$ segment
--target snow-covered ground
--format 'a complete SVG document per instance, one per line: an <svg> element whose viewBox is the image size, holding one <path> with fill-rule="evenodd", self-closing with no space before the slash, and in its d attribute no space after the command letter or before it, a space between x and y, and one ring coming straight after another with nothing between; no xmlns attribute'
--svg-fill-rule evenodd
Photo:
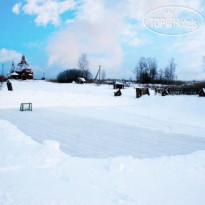
<svg viewBox="0 0 205 205"><path fill-rule="evenodd" d="M122 90L122 97L114 97L112 86L104 85L103 86L70 84L59 84L40 81L12 81L14 91L8 92L5 84L0 92L0 186L0 204L76 204L125 204L129 205L142 204L205 204L205 125L204 120L205 112L204 99L196 96L169 96L165 97L155 96L152 91L150 96L144 96L139 99L135 99L135 91L133 87ZM19 112L20 102L33 102L33 112Z"/></svg>

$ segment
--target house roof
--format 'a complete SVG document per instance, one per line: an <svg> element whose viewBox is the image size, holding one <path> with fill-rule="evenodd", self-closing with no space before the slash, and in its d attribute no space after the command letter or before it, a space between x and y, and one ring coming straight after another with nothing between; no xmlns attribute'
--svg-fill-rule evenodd
<svg viewBox="0 0 205 205"><path fill-rule="evenodd" d="M10 75L14 76L18 76L19 74L15 72L11 73Z"/></svg>
<svg viewBox="0 0 205 205"><path fill-rule="evenodd" d="M86 82L85 81L85 79L80 77L78 77L78 80Z"/></svg>
<svg viewBox="0 0 205 205"><path fill-rule="evenodd" d="M118 85L124 85L124 83L120 82L116 82L113 84Z"/></svg>

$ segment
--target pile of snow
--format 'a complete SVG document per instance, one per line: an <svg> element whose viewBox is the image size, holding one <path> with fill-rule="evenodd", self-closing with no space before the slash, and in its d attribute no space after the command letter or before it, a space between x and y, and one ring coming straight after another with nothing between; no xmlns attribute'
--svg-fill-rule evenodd
<svg viewBox="0 0 205 205"><path fill-rule="evenodd" d="M112 204L125 204L129 205L142 204L164 204L168 205L195 204L200 205L204 204L205 198L205 151L197 152L186 156L166 157L151 159L135 159L131 157L125 157L102 159L86 159L70 157L59 150L59 143L51 141L46 141L42 144L38 144L28 137L7 121L0 120L0 127L1 131L0 140L0 148L1 152L0 159L0 204L20 204L24 205L65 204L82 204L86 205L95 204L103 205Z"/></svg>
<svg viewBox="0 0 205 205"><path fill-rule="evenodd" d="M137 100L135 96L135 89L131 87L122 90L122 96L117 98L113 96L112 86L106 85L102 86L70 84L59 84L40 81L12 81L14 91L8 92L5 85L0 92L0 151L0 204L6 205L11 204L34 205L57 204L112 205L122 204L129 205L143 204L186 205L204 204L205 198L205 129L204 118L205 114L204 99L196 96L169 96L165 97L157 96L151 90L151 96L144 96ZM21 102L33 102L33 112L19 112Z"/></svg>

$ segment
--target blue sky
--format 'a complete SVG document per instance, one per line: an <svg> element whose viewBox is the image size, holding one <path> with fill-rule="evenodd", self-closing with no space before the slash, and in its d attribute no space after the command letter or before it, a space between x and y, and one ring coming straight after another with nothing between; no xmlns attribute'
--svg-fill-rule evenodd
<svg viewBox="0 0 205 205"><path fill-rule="evenodd" d="M120 78L134 78L133 70L141 56L156 58L159 68L163 68L167 65L170 58L174 57L177 65L176 73L179 79L187 80L200 79L205 79L205 73L202 60L205 55L205 28L203 22L198 23L199 29L189 34L176 36L163 35L150 31L144 26L143 21L148 13L162 7L172 5L185 7L181 11L187 19L193 15L198 17L194 10L204 17L204 4L202 0L149 0L149 4L147 0L40 0L0 0L0 23L1 27L0 38L0 63L4 65L4 72L7 73L10 69L11 62L13 61L17 64L20 60L22 54L26 55L26 59L33 69L36 77L40 77L45 73L47 78L54 78L61 71L65 69L77 67L77 63L79 58L82 53L86 53L90 64L90 69L94 77L100 64L106 72L107 77ZM157 10L156 16L163 16L164 10ZM191 10L184 14L188 4L188 6ZM175 12L180 12L176 8Z"/></svg>

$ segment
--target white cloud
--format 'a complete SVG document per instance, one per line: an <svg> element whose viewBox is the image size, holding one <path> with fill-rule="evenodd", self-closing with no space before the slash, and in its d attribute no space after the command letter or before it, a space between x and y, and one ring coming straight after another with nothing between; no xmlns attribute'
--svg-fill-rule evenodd
<svg viewBox="0 0 205 205"><path fill-rule="evenodd" d="M61 20L60 19L60 15L69 10L74 8L75 4L74 0L65 0L61 1L57 0L26 0L26 2L23 6L22 9L24 13L30 15L36 15L35 22L38 25L46 25L49 23L53 24L54 25L59 25ZM19 13L18 6L21 3L14 5L13 9Z"/></svg>
<svg viewBox="0 0 205 205"><path fill-rule="evenodd" d="M12 10L17 16L20 12L21 6L23 4L19 3L17 3L13 6Z"/></svg>
<svg viewBox="0 0 205 205"><path fill-rule="evenodd" d="M84 52L88 54L91 69L96 70L98 69L98 65L102 65L103 69L105 69L108 74L112 69L112 73L119 71L123 61L123 56L122 41L125 41L131 43L135 46L141 45L145 40L139 39L136 34L137 29L133 30L130 24L126 22L121 12L119 12L118 7L121 4L107 5L111 3L104 0L82 0L79 6L74 21L67 23L65 28L55 34L50 38L47 49L49 56L49 65L58 64L62 66L62 68L75 67L77 66L79 56Z"/></svg>
<svg viewBox="0 0 205 205"><path fill-rule="evenodd" d="M121 24L117 21L115 19L111 19L109 24L98 23L97 25L86 21L80 21L73 23L69 24L66 28L57 33L52 36L49 42L48 48L49 58L49 64L59 64L64 68L73 67L77 66L78 59L83 52L87 53L90 61L90 68L97 68L100 63L103 67L112 68L117 68L121 65L123 56L122 49L118 41L118 32L120 32L122 28Z"/></svg>
<svg viewBox="0 0 205 205"><path fill-rule="evenodd" d="M170 48L169 50L176 51L178 55L183 60L183 64L182 65L179 73L181 77L185 77L190 80L191 79L205 79L205 74L203 62L203 59L205 55L205 42L204 38L205 34L205 26L202 26L200 29L193 33L185 36L178 37L175 42Z"/></svg>
<svg viewBox="0 0 205 205"><path fill-rule="evenodd" d="M103 21L104 16L106 12L105 7L105 1L103 0L83 0L79 1L80 6L78 6L78 9L76 13L78 19L94 23L100 21L98 20Z"/></svg>
<svg viewBox="0 0 205 205"><path fill-rule="evenodd" d="M3 49L0 49L0 62L3 63L10 61L19 61L19 59L20 59L22 55L16 51L14 50L10 50L5 48L1 48Z"/></svg>
<svg viewBox="0 0 205 205"><path fill-rule="evenodd" d="M203 1L204 0L165 0L167 1L161 0L149 0L149 2L148 2L145 0L127 0L127 1L123 3L124 10L128 11L127 14L129 17L142 21L145 15L152 10L160 7L167 6L171 6L175 5L187 7L194 9L198 11L201 11L202 8L201 5Z"/></svg>
<svg viewBox="0 0 205 205"><path fill-rule="evenodd" d="M204 38L205 34L205 26L203 25L200 29L193 33L182 37L178 37L176 43L172 46L175 50L176 48L178 52L183 54L190 53L196 55L201 55L205 56L205 42Z"/></svg>

